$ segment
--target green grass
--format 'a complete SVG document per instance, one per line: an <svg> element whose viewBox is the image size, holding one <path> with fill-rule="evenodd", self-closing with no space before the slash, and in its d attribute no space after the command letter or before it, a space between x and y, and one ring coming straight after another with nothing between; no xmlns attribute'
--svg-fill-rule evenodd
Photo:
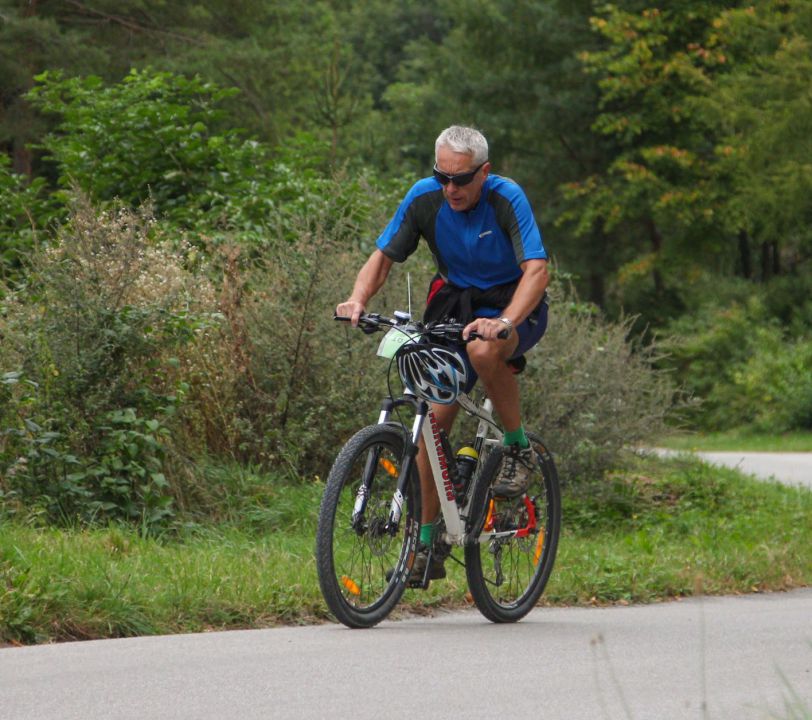
<svg viewBox="0 0 812 720"><path fill-rule="evenodd" d="M799 431L777 435L753 434L743 430L715 433L695 433L671 436L660 441L660 445L664 447L677 450L700 451L742 451L765 452L812 452L812 432L803 432Z"/></svg>
<svg viewBox="0 0 812 720"><path fill-rule="evenodd" d="M133 530L119 527L66 530L28 527L18 522L0 524L0 641L21 643L271 626L275 624L319 622L328 616L319 593L312 551L321 483L276 487L261 496L274 498L273 512L257 505L244 524L231 517L213 526L192 525L171 536L146 539ZM557 563L544 600L556 604L649 602L697 593L733 593L787 589L812 584L812 492L754 481L729 470L709 468L686 457L664 461L646 457L626 472L591 486L567 487L564 494L565 519ZM467 603L464 570L450 562L448 580L434 583L428 592L407 590L400 612L428 612L439 606L459 606Z"/></svg>
<svg viewBox="0 0 812 720"><path fill-rule="evenodd" d="M649 602L660 598L691 595L697 592L713 594L782 590L812 583L812 558L808 552L812 539L812 492L746 480L734 471L710 468L685 460L669 464L670 470L662 479L644 472L614 479L592 497L570 497L567 512L570 521L549 598L566 602L605 601Z"/></svg>
<svg viewBox="0 0 812 720"><path fill-rule="evenodd" d="M300 533L259 538L232 530L211 530L180 542L159 542L117 529L67 532L6 526L0 533L0 575L5 576L4 594L0 596L0 636L7 641L34 642L52 639L77 639L201 631L213 629L259 627L288 622L306 622L325 616L315 583L311 537Z"/></svg>

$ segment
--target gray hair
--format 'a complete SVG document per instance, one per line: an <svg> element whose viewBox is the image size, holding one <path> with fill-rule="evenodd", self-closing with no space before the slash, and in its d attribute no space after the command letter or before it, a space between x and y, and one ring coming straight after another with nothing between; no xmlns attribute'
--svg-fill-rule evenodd
<svg viewBox="0 0 812 720"><path fill-rule="evenodd" d="M435 143L435 160L440 147L447 147L455 152L473 155L473 164L478 165L484 163L488 158L488 144L481 132L471 127L453 125L447 128L439 135Z"/></svg>

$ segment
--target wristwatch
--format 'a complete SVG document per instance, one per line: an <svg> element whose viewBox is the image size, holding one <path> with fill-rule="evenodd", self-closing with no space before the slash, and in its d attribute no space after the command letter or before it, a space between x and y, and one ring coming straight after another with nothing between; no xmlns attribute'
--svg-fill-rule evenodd
<svg viewBox="0 0 812 720"><path fill-rule="evenodd" d="M508 331L507 337L509 337L513 330L513 322L507 317L504 316L498 319L500 322L504 323Z"/></svg>

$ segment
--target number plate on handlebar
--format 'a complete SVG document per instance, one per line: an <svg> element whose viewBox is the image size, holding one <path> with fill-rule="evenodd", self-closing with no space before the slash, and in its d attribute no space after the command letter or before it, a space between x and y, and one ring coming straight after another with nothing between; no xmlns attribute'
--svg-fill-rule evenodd
<svg viewBox="0 0 812 720"><path fill-rule="evenodd" d="M402 328L397 327L393 327L383 336L376 353L378 356L390 359L394 357L397 351L404 345L413 343L418 341L420 335L414 335L409 333Z"/></svg>

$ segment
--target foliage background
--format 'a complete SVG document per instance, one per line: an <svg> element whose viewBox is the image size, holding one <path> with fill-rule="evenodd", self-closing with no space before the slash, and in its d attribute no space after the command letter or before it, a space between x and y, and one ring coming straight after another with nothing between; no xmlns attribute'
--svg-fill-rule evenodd
<svg viewBox="0 0 812 720"><path fill-rule="evenodd" d="M551 326L524 379L527 424L541 428L572 482L598 476L618 463L622 446L656 438L674 404L676 384L694 397L679 417L699 429L746 427L777 432L812 428L810 264L812 0L767 0L755 4L698 0L658 7L630 0L618 3L485 0L465 4L411 0L402 3L258 0L169 4L148 0L49 3L0 0L0 338L0 490L4 512L61 522L127 519L152 528L187 513L215 513L222 494L215 469L232 462L289 476L324 475L336 445L373 412L385 381L364 338L335 327L330 315L405 189L430 166L434 136L452 121L476 124L488 135L495 171L521 182L536 210L558 272ZM405 298L405 270L375 302L379 310L392 310ZM425 253L410 263L414 288L422 288L431 271Z"/></svg>

